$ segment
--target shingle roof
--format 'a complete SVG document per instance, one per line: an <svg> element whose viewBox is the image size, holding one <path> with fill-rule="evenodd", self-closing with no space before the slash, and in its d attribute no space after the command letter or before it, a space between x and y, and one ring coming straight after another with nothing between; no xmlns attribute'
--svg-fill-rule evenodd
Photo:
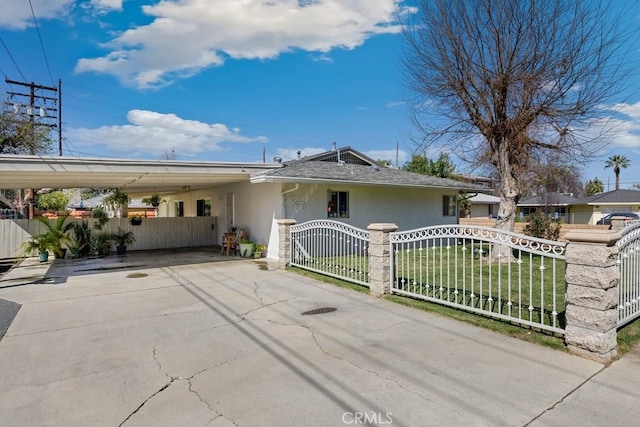
<svg viewBox="0 0 640 427"><path fill-rule="evenodd" d="M560 206L573 205L577 203L580 199L567 194L559 193L549 193L547 194L537 195L525 197L519 201L518 206L540 206L549 205Z"/></svg>
<svg viewBox="0 0 640 427"><path fill-rule="evenodd" d="M346 182L365 185L371 185L438 188L449 188L458 190L486 192L491 190L486 187L454 180L422 175L401 170L375 165L352 164L346 163L342 164L331 161L319 160L325 158L322 154L286 163L284 167L251 177L251 182L257 183L262 182L312 182ZM351 152L356 155L360 154L346 146L343 153L347 155ZM359 158L368 158L363 155Z"/></svg>
<svg viewBox="0 0 640 427"><path fill-rule="evenodd" d="M586 204L625 203L640 203L640 191L623 189L620 189L598 194L580 199L575 204Z"/></svg>

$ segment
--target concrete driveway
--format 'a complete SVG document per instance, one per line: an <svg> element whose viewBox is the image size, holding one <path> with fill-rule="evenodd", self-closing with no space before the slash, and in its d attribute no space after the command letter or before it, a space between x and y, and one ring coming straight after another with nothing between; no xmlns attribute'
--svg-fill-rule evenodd
<svg viewBox="0 0 640 427"><path fill-rule="evenodd" d="M607 368L601 364L483 330L465 324L271 268L264 262L232 259L203 251L134 253L126 257L73 261L47 266L26 262L0 279L0 298L23 304L0 344L0 417L4 426L320 426L365 425L423 426L430 425L596 425L605 420L608 425L625 425L626 421L637 421L640 356L633 354ZM337 309L323 314L301 315L306 311L328 307ZM602 386L612 382L608 394L616 403L601 397Z"/></svg>

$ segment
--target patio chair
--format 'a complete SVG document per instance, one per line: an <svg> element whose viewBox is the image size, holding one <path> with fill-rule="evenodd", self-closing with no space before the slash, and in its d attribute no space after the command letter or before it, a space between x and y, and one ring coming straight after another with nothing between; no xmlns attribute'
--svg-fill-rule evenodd
<svg viewBox="0 0 640 427"><path fill-rule="evenodd" d="M244 229L239 229L237 233L228 239L227 245L227 249L226 251L227 255L240 255L240 246L239 248L240 241L246 238L246 233Z"/></svg>

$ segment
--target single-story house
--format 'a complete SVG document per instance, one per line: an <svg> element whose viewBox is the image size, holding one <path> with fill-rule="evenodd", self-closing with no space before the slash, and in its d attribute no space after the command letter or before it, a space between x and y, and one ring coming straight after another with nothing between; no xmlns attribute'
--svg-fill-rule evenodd
<svg viewBox="0 0 640 427"><path fill-rule="evenodd" d="M494 196L487 194L477 194L472 197L468 198L471 202L471 209L469 217L472 218L493 218L497 216L500 201L500 197Z"/></svg>
<svg viewBox="0 0 640 427"><path fill-rule="evenodd" d="M159 194L163 200L158 209L158 217L186 217L211 216L216 218L214 245L220 243L222 234L232 227L245 228L250 239L257 243L269 243L270 249L276 244L275 219L292 218L299 222L326 218L365 228L372 222L394 222L403 230L438 224L454 224L458 222L457 196L460 192L481 193L491 190L475 184L421 175L377 165L373 159L349 147L345 147L288 162L253 163L187 162L183 161L90 159L32 156L0 156L0 181L9 188L37 188L45 186L53 188L104 187L116 188L134 198Z"/></svg>
<svg viewBox="0 0 640 427"><path fill-rule="evenodd" d="M403 230L438 224L453 224L458 222L457 194L462 191L472 192L491 191L485 187L463 182L412 173L397 169L380 166L374 160L350 147L345 147L283 163L280 167L252 175L248 181L205 189L162 196L167 202L160 205L158 216L198 215L205 207L218 217L219 230L225 231L234 226L248 230L250 239L263 243L269 242L270 248L277 236L274 219L289 218L302 222L315 219L331 219L362 228L374 222L389 222L397 224Z"/></svg>
<svg viewBox="0 0 640 427"><path fill-rule="evenodd" d="M71 217L75 217L79 218L91 216L93 209L104 206L103 200L107 195L103 195L83 200L75 199L67 204L67 208L70 212ZM156 211L154 207L147 204L142 201L142 198L132 198L128 206L127 213L128 217L137 216L148 218L156 216Z"/></svg>
<svg viewBox="0 0 640 427"><path fill-rule="evenodd" d="M572 211L576 217L588 218L588 224L596 224L601 218L610 213L618 213L631 212L640 215L640 191L624 189L619 189L583 198L576 202L572 207Z"/></svg>
<svg viewBox="0 0 640 427"><path fill-rule="evenodd" d="M549 212L555 219L559 219L566 223L576 223L575 219L572 215L572 206L581 199L574 197L572 193L556 193L554 192L523 197L519 202L517 206L517 216L522 220L537 210L543 208Z"/></svg>
<svg viewBox="0 0 640 427"><path fill-rule="evenodd" d="M622 189L602 193L582 198L575 198L572 194L558 193L553 193L528 197L521 199L518 205L518 214L522 219L536 210L545 207L552 210L554 216L566 223L575 224L595 224L604 216L610 213L632 212L640 215L640 191Z"/></svg>

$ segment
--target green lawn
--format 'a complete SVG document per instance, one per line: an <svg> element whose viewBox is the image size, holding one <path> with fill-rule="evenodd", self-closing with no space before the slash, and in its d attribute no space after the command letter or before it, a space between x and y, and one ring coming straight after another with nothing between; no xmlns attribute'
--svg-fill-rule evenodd
<svg viewBox="0 0 640 427"><path fill-rule="evenodd" d="M499 261L490 261L490 245L474 245L444 247L433 247L421 250L413 248L398 251L395 255L395 287L418 298L424 297L511 317L561 328L564 328L565 292L564 261L541 256L518 250L513 251L511 260L503 258Z"/></svg>

